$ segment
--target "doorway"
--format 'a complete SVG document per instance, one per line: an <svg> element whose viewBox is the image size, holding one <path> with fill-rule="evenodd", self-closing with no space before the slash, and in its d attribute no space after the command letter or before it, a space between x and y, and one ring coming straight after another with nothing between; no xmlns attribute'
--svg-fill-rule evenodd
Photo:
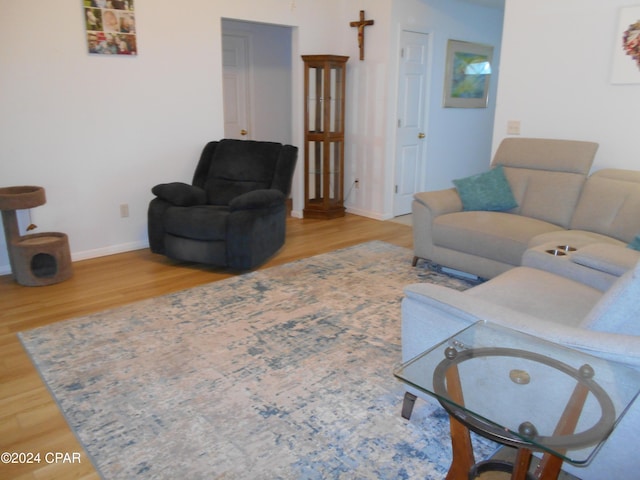
<svg viewBox="0 0 640 480"><path fill-rule="evenodd" d="M223 86L225 137L277 142L291 144L292 138L292 28L290 27L227 19L222 19Z"/></svg>
<svg viewBox="0 0 640 480"><path fill-rule="evenodd" d="M236 139L251 139L253 135L251 109L250 111L251 97L249 88L250 68L248 55L251 36L239 33L222 33L223 86L224 132L225 138Z"/></svg>
<svg viewBox="0 0 640 480"><path fill-rule="evenodd" d="M426 143L428 139L426 132L426 121L428 82L428 64L429 34L407 31L402 31L400 43L401 53L398 77L397 121L396 138L394 206L393 211L394 217L411 213L411 206L414 194L425 189Z"/></svg>

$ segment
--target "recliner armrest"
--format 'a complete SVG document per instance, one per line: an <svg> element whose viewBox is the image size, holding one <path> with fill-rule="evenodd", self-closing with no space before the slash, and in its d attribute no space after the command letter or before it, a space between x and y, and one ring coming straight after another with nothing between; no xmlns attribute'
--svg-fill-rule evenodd
<svg viewBox="0 0 640 480"><path fill-rule="evenodd" d="M205 205L207 202L207 198L205 190L199 187L180 182L173 182L171 183L159 184L152 188L152 193L163 200L177 206L184 206Z"/></svg>
<svg viewBox="0 0 640 480"><path fill-rule="evenodd" d="M261 189L248 192L233 198L229 204L230 211L246 210L272 207L284 203L285 197L281 191L274 189Z"/></svg>

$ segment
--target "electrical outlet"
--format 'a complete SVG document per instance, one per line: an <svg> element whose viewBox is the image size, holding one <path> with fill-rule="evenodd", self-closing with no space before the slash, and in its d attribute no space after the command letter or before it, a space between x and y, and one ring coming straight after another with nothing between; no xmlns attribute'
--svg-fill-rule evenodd
<svg viewBox="0 0 640 480"><path fill-rule="evenodd" d="M129 205L127 204L121 204L120 207L120 214L121 218L124 218L129 217Z"/></svg>

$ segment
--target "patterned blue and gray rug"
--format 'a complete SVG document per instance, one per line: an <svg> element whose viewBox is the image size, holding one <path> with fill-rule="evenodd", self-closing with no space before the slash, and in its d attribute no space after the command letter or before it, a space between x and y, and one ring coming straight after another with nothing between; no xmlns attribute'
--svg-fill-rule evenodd
<svg viewBox="0 0 640 480"><path fill-rule="evenodd" d="M418 401L410 423L400 417L404 388L391 374L400 361L400 303L404 284L432 281L465 290L469 283L411 265L412 251L382 242L371 242L99 313L20 333L21 340L78 438L105 479L153 478L158 479L443 479L451 458L447 415L435 402ZM494 452L495 444L473 437L478 460Z"/></svg>

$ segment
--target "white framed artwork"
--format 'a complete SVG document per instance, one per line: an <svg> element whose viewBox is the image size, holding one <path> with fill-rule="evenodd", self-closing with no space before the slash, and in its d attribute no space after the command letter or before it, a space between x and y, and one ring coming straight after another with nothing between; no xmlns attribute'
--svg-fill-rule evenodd
<svg viewBox="0 0 640 480"><path fill-rule="evenodd" d="M83 0L85 22L88 53L94 55L137 55L137 47L134 0Z"/></svg>
<svg viewBox="0 0 640 480"><path fill-rule="evenodd" d="M612 73L611 82L615 84L635 84L640 83L640 5L634 6L622 7L620 10L614 45Z"/></svg>

